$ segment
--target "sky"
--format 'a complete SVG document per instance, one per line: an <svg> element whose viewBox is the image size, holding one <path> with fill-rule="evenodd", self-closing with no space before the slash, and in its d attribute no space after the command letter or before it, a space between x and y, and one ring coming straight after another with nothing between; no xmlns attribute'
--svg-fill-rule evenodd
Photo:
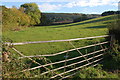
<svg viewBox="0 0 120 80"><path fill-rule="evenodd" d="M38 4L38 6L41 12L54 13L78 13L93 14L100 14L104 12L105 11L117 11L118 9L118 4L119 0L1 0L1 3L0 4L4 5L9 8L13 7L11 6L21 7L19 6L25 3L36 2L34 3Z"/></svg>

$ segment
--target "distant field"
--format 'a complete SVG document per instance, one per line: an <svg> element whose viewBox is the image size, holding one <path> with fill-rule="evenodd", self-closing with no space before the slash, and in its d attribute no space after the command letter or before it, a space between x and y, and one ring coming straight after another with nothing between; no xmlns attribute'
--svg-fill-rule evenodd
<svg viewBox="0 0 120 80"><path fill-rule="evenodd" d="M81 22L69 24L62 25L46 26L31 27L24 29L26 30L16 31L9 31L3 32L3 37L9 38L10 39L14 42L18 42L35 41L41 41L54 40L67 39L76 38L85 37L96 36L105 35L109 32L108 31L106 27L107 23L111 22L115 17L113 16L105 16L107 17L102 17L88 20ZM16 46L16 48L22 52L24 53L22 54L28 55L45 54L51 54L68 49L73 48L71 45L66 42L59 42L57 43L48 43L34 44L30 44L26 45ZM95 43L94 40L85 40L83 41L73 42L76 47L78 47L93 43Z"/></svg>

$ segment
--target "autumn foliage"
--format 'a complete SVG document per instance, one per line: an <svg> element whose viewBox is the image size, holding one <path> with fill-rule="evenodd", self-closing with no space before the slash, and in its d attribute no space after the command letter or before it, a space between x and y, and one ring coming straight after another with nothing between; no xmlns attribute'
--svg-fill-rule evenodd
<svg viewBox="0 0 120 80"><path fill-rule="evenodd" d="M19 8L14 7L12 8L8 8L4 6L0 6L2 7L2 20L3 30L12 30L23 26L27 26L28 27L29 26L36 25L40 23L40 18L41 16L40 11L37 6L37 4L33 3L35 4L31 3L27 3L20 6L22 7ZM31 7L26 7L26 5L30 6Z"/></svg>

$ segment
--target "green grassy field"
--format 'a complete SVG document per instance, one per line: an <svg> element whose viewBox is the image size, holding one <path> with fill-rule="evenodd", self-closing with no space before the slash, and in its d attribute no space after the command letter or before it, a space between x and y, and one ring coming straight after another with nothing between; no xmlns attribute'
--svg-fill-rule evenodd
<svg viewBox="0 0 120 80"><path fill-rule="evenodd" d="M107 17L102 17L84 21L76 23L62 25L46 26L38 26L26 28L22 30L18 31L7 31L3 32L3 38L6 38L10 39L14 42L18 42L35 41L42 41L55 40L68 39L79 38L95 36L99 36L108 34L107 24L111 22L112 22L115 17L116 16L105 16ZM11 60L11 62L10 63L2 64L6 67L3 67L5 73L10 75L4 75L4 77L11 78L25 77L26 78L34 78L38 77L43 78L48 78L54 74L52 74L50 73L46 75L42 76L39 75L46 70L42 68L33 70L34 71L29 71L21 73L13 74L9 74L10 72L14 73L19 72L23 70L28 68L32 68L38 66L37 64L33 63L29 60L25 58L26 59L18 59L17 56L14 51L10 50L12 54L12 56L10 56ZM15 46L17 49L25 55L29 56L32 55L51 54L70 49L74 48L67 42L56 42L54 43L47 43L31 44ZM67 59L80 56L80 55L81 54L76 51L73 51L59 55L50 57L45 57L45 60L41 58L43 57L33 58L34 60L43 65L48 63L60 61L66 59L66 54L68 55ZM88 76L90 72L90 76L91 78L91 73L95 74L95 76L97 79L96 75L99 77L98 78L110 78L108 77L114 78L118 78L118 75L116 74L109 74L106 72L100 69L101 70L96 70L93 68L88 69L90 70L85 69L85 71L83 69L82 73L79 73L75 76L72 77L81 77ZM96 43L99 41L103 41L106 39L102 38L97 38L99 39L93 39L76 41L72 41L73 44L77 47L79 47L91 44ZM99 46L87 48L88 49L81 49L80 51L81 53L86 54L92 52L93 52L96 50L100 50L101 48L100 44ZM47 66L47 68L52 69L54 69L62 66L66 64L65 63L61 63L59 64ZM67 65L78 62L82 60L84 60L84 58L79 58L71 61L67 61ZM66 70L70 70L81 65L83 65L87 63L88 62L82 62L84 63L77 64L73 66L67 67ZM99 54L103 53L103 51L92 55L86 56L88 58L92 57ZM63 69L56 71L57 74L65 71ZM93 60L88 60L91 62L95 59L91 59ZM109 46L105 44L104 47L105 49L105 45L107 47ZM71 72L67 74L74 74ZM102 57L104 56L101 56L98 58ZM87 72L88 70L88 73L85 72ZM81 70L79 71L81 72ZM67 75L66 73L65 75ZM92 77L94 77L93 75ZM88 77L84 77L86 78Z"/></svg>
<svg viewBox="0 0 120 80"><path fill-rule="evenodd" d="M105 35L109 32L108 31L106 27L107 23L111 22L115 17L113 16L105 16L107 17L102 17L88 20L76 23L60 25L48 26L44 26L30 27L20 31L9 31L3 32L3 37L11 39L14 42L19 42L36 41L41 41L54 40L69 39L86 37L95 36ZM58 42L56 43L44 43L36 44L32 44L17 46L16 47L19 51L24 52L22 53L26 55L30 55L47 54L53 54L57 52L73 48L69 43L65 42ZM95 42L96 39L91 40L85 40L74 42L72 43L77 47L78 47L94 43L95 43Z"/></svg>

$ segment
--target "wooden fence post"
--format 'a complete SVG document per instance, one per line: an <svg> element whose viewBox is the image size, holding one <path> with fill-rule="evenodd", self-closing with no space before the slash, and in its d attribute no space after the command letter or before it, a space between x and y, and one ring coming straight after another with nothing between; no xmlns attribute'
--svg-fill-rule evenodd
<svg viewBox="0 0 120 80"><path fill-rule="evenodd" d="M114 43L113 45L114 41L115 35L111 35L110 44L110 49L113 49L114 45Z"/></svg>

